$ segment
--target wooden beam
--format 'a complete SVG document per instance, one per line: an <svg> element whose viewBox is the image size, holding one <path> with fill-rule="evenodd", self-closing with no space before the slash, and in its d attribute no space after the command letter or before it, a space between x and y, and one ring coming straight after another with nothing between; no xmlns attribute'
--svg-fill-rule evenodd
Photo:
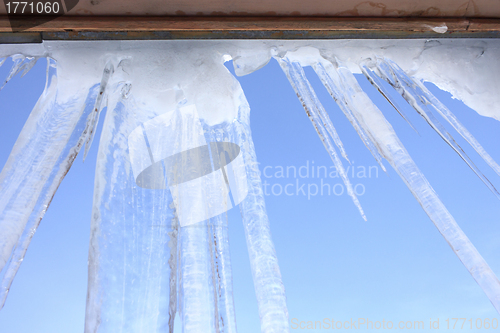
<svg viewBox="0 0 500 333"><path fill-rule="evenodd" d="M458 37L500 37L500 19L473 19L449 18L444 19L426 18L361 18L273 17L130 17L62 16L47 22L40 21L40 24L17 33L41 33L43 39L158 39L182 39L186 38L203 39L233 39L237 38L248 39L295 39L308 38L312 39L337 38L435 38ZM12 33L11 25L6 17L0 17L0 33ZM23 22L36 23L39 17L17 17L12 22L18 26L22 26Z"/></svg>

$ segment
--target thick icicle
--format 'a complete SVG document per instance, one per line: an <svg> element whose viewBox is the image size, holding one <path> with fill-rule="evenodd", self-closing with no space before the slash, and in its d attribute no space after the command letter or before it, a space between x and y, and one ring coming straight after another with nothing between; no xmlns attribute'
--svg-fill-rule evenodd
<svg viewBox="0 0 500 333"><path fill-rule="evenodd" d="M124 93L130 85L120 83L112 87L109 93L110 107L106 114L100 142L96 170L89 256L89 277L85 327L85 332L121 332L125 333L148 332L173 332L175 312L177 305L175 290L177 286L176 279L177 258L178 236L177 218L174 213L172 196L168 190L144 188L137 185L131 163L131 156L133 151L154 153L163 147L147 147L144 135L132 146L128 139L133 130L141 129L142 124L160 115L162 111L152 110L137 104L131 95L127 100ZM157 181L164 185L163 172Z"/></svg>
<svg viewBox="0 0 500 333"><path fill-rule="evenodd" d="M226 333L236 333L237 330L233 292L231 261L229 246L228 223L228 216L226 212L210 219L209 228L212 266L212 277L214 289L215 313L216 318L215 323L217 332ZM230 123L223 126L219 125L213 127L205 126L205 133L208 142L234 142L234 123ZM216 146L211 146L210 153L212 166L212 170L216 169L213 165L221 163L220 158L222 151ZM219 159L219 161L214 161L214 159ZM225 186L230 186L226 182Z"/></svg>
<svg viewBox="0 0 500 333"><path fill-rule="evenodd" d="M386 169L382 162L382 159L377 148L372 141L367 135L365 131L359 124L349 107L350 104L349 97L345 92L350 88L341 86L341 83L335 70L331 63L326 63L326 69L320 61L312 66L313 67L318 76L328 91L355 129L365 145L372 154L382 169L386 172Z"/></svg>
<svg viewBox="0 0 500 333"><path fill-rule="evenodd" d="M288 78L290 83L301 101L308 116L316 130L320 138L331 157L339 174L343 180L348 192L363 218L366 221L366 217L349 180L341 161L338 157L337 153L331 142L321 120L318 113L322 113L327 116L325 111L309 82L305 76L305 74L300 64L296 62L291 62L286 58L276 58Z"/></svg>
<svg viewBox="0 0 500 333"><path fill-rule="evenodd" d="M490 190L500 199L500 194L493 185L476 166L439 121L429 107L432 107L431 98L421 89L421 85L416 84L413 80L392 61L385 59L377 59L377 68L381 76L399 92L402 96L427 122L441 137L449 146L453 148ZM492 159L472 136L451 114L450 110L443 110L444 105L440 104L439 110L442 114L467 139L473 139L472 143L479 151L481 155L489 163L493 161ZM438 101L433 95L433 102ZM492 166L496 172L495 166Z"/></svg>
<svg viewBox="0 0 500 333"><path fill-rule="evenodd" d="M391 126L380 111L362 90L354 76L348 69L339 64L338 72L345 86L351 87L351 100L356 103L350 105L355 116L380 149L380 153L384 156L398 173L434 224L490 300L496 310L500 312L500 282L486 262L458 225L436 194L424 176L420 171L402 144Z"/></svg>
<svg viewBox="0 0 500 333"><path fill-rule="evenodd" d="M235 124L235 141L242 149L248 183L248 195L240 205L247 246L258 305L262 333L284 333L289 332L289 323L284 284L283 286L277 257L271 235L259 170L253 142L251 136L249 113L249 108L242 92L240 111L240 121Z"/></svg>
<svg viewBox="0 0 500 333"><path fill-rule="evenodd" d="M215 126L228 122L237 116L240 101L237 97L243 94L237 82L222 64L220 53L209 53L202 66L197 52L182 58L171 57L178 51L159 52L155 49L121 61L113 77L113 82L120 82L109 96L109 106L99 148L96 177L90 253L88 298L86 320L86 332L161 332L168 324L172 330L176 306L182 321L182 332L235 332L230 266L226 226L212 225L229 207L227 184L224 180L222 166L209 171L204 147L208 147L202 125ZM241 170L246 170L244 165L236 170L231 166L230 183L238 176L237 205L242 199L239 189L247 187L247 181L241 181ZM163 57L162 66L157 66L159 55ZM156 74L155 80L151 80L151 69ZM143 65L149 70L136 70ZM117 93L122 101L115 102Z"/></svg>
<svg viewBox="0 0 500 333"><path fill-rule="evenodd" d="M97 94L97 86L92 87L86 96L59 96L57 87L68 82L58 82L55 62L47 58L47 82L46 87L25 125L0 176L1 189L0 194L0 251L1 286L0 293L0 307L3 306L13 279L22 261L28 246L59 185L71 166L90 130L86 121Z"/></svg>
<svg viewBox="0 0 500 333"><path fill-rule="evenodd" d="M216 327L216 304L214 298L214 286L212 276L211 259L209 249L209 243L211 240L207 220L193 225L188 225L180 228L180 303L179 312L182 322L182 329L183 333L191 333L202 332L213 333L217 332Z"/></svg>

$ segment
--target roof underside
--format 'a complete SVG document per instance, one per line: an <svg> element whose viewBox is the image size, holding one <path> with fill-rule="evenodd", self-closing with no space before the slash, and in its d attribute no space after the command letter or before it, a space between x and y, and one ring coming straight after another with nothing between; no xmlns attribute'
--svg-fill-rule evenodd
<svg viewBox="0 0 500 333"><path fill-rule="evenodd" d="M134 0L80 0L77 5L67 14L75 16L228 16L292 16L367 17L437 17L500 18L500 4L498 0L384 0L374 1L352 0L252 0L177 0L173 1L157 0L140 1Z"/></svg>

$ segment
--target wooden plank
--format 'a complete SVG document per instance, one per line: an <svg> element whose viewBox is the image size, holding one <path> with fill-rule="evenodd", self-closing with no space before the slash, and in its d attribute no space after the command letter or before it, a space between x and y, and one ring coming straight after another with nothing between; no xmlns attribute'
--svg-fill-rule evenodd
<svg viewBox="0 0 500 333"><path fill-rule="evenodd" d="M485 38L489 37L500 38L500 19L473 19L469 20L456 18L446 19L388 18L320 18L300 17L296 18L274 17L101 17L78 17L62 16L26 30L22 33L40 33L44 39L57 40L86 40L177 39L332 39L367 38L441 38L468 37ZM0 17L0 34L9 33L9 40L16 36L5 17ZM17 19L16 24L22 24L26 19L33 26L33 18L22 17ZM8 43L0 35L0 43Z"/></svg>
<svg viewBox="0 0 500 333"><path fill-rule="evenodd" d="M500 20L496 19L471 19L469 24L468 31L473 32L500 32Z"/></svg>
<svg viewBox="0 0 500 333"><path fill-rule="evenodd" d="M246 30L261 31L380 31L433 31L433 27L447 26L448 31L466 31L470 21L463 19L428 19L406 18L320 18L298 17L294 18L282 17L212 17L208 18L200 17L97 17L93 16L85 17L62 16L46 23L39 17L18 17L13 19L14 24L21 25L25 22L31 25L39 21L40 25L25 30L30 32L82 31L200 31L207 30L230 31ZM0 32L12 32L11 27L6 17L0 17Z"/></svg>

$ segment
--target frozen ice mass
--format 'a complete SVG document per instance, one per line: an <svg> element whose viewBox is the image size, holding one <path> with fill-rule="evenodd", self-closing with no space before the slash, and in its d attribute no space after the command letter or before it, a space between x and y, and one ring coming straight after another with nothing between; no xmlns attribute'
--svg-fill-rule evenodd
<svg viewBox="0 0 500 333"><path fill-rule="evenodd" d="M223 64L232 59L236 75L242 76L258 70L271 61L277 61L295 92L360 214L352 219L368 220L346 172L349 154L333 122L312 86L303 68L310 65L370 152L384 171L384 158L399 175L432 222L500 314L500 281L459 226L460 219L451 215L399 139L392 126L358 83L359 74L363 75L408 123L408 130L417 130L395 97L398 93L464 161L498 199L500 195L494 184L498 179L488 179L458 144L452 135L460 135L500 177L500 167L448 107L441 102L425 87L424 82L431 82L482 115L500 121L500 39L389 40L284 41L280 40L230 41L46 41L40 44L0 45L0 67L9 56L14 63L6 78L0 78L0 91L14 76L26 74L41 57L47 59L45 88L17 140L0 177L0 308L5 303L12 282L38 226L59 186L79 153L85 157L93 143L99 145L95 179L90 244L85 332L173 332L176 313L180 318L183 332L237 332L233 293L227 210L238 205L242 217L262 332L290 332L285 291L271 234L257 158L252 138L249 105L238 81ZM104 122L100 138L95 135L98 122ZM443 122L449 123L457 134L446 131Z"/></svg>

